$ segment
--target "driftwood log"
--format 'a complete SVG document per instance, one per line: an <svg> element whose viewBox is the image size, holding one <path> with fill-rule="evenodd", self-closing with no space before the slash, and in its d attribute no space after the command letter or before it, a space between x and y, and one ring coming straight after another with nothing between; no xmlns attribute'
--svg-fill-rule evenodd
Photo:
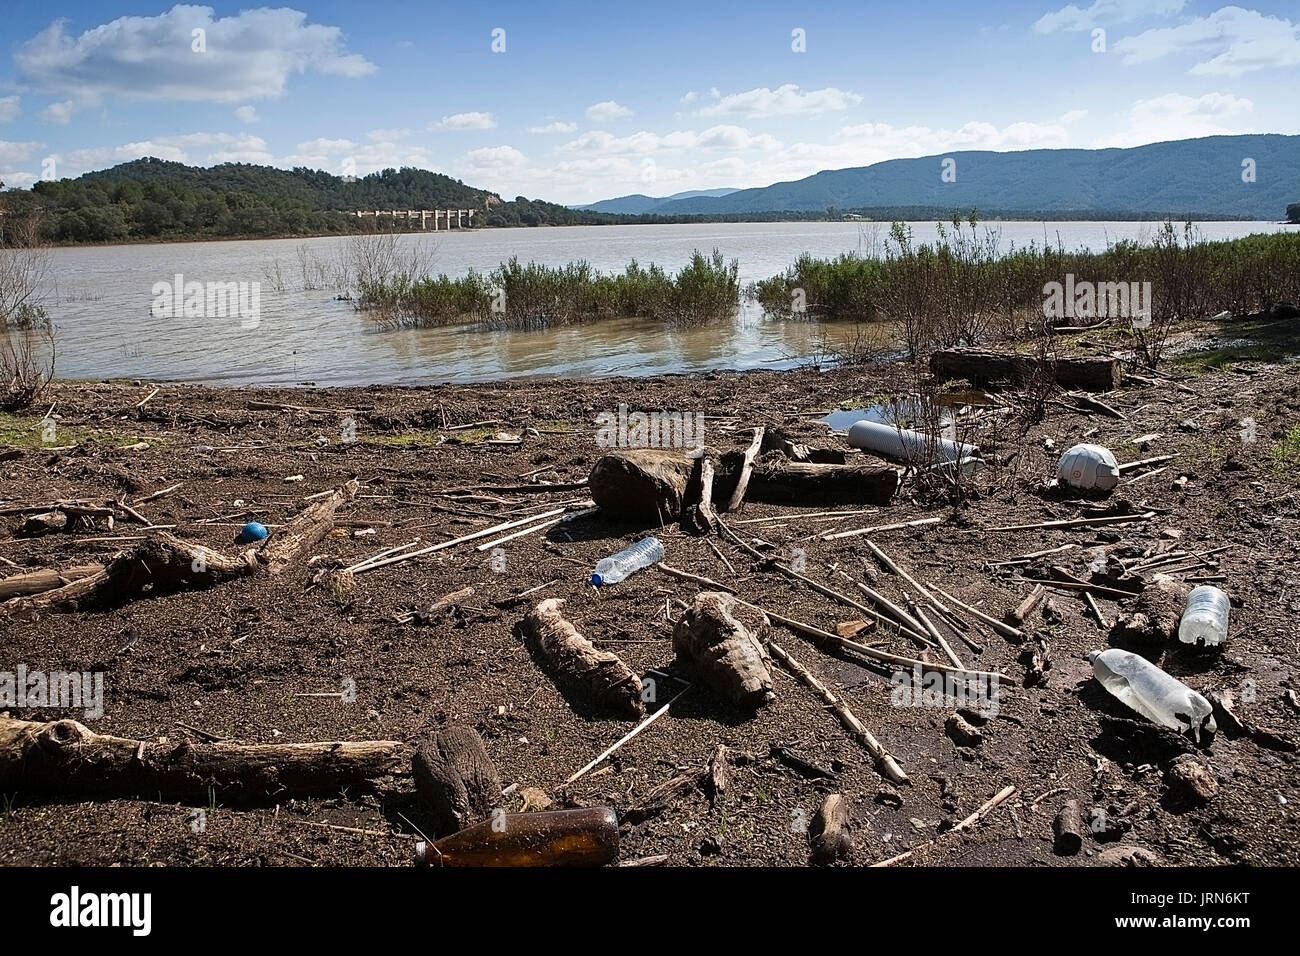
<svg viewBox="0 0 1300 956"><path fill-rule="evenodd" d="M790 462L768 457L756 464L751 478L748 497L752 500L778 504L886 504L892 499L899 481L899 469L878 461L844 464Z"/></svg>
<svg viewBox="0 0 1300 956"><path fill-rule="evenodd" d="M827 864L839 861L850 861L854 850L849 814L848 803L841 794L827 794L808 831L812 863Z"/></svg>
<svg viewBox="0 0 1300 956"><path fill-rule="evenodd" d="M336 794L343 788L365 788L381 778L406 774L410 765L410 747L395 741L328 742L285 744L191 743L187 741L162 744L95 733L73 719L34 723L0 715L0 792L40 793L68 797L109 798L135 796L188 801L261 802L308 794Z"/></svg>
<svg viewBox="0 0 1300 956"><path fill-rule="evenodd" d="M978 387L997 382L1024 383L1040 375L1047 375L1064 388L1091 391L1110 391L1120 387L1122 380L1122 371L1119 359L1108 357L1057 357L1044 362L1033 356L976 349L962 348L937 351L930 356L930 371L936 377L942 379L965 379Z"/></svg>
<svg viewBox="0 0 1300 956"><path fill-rule="evenodd" d="M607 514L664 525L679 520L687 484L694 466L692 459L677 451L650 449L629 449L607 454L597 461L589 476L588 483L594 503Z"/></svg>
<svg viewBox="0 0 1300 956"><path fill-rule="evenodd" d="M329 497L314 503L295 517L284 527L276 532L258 554L258 560L266 566L269 574L275 576L321 542L333 529L335 512L340 505L354 499L360 484L355 480L351 480L333 492Z"/></svg>
<svg viewBox="0 0 1300 956"><path fill-rule="evenodd" d="M412 760L413 777L416 789L436 817L439 833L455 832L482 821L501 803L502 790L497 770L478 733L469 726L451 726L440 731L419 746Z"/></svg>
<svg viewBox="0 0 1300 956"><path fill-rule="evenodd" d="M580 705L630 718L645 715L641 680L620 658L591 644L562 614L565 601L561 599L548 599L539 603L524 616L522 626L536 654L564 692L574 695Z"/></svg>
<svg viewBox="0 0 1300 956"><path fill-rule="evenodd" d="M0 601L6 601L12 598L38 594L53 590L103 571L103 564L89 564L76 566L61 570L48 568L35 570L9 576L0 580Z"/></svg>
<svg viewBox="0 0 1300 956"><path fill-rule="evenodd" d="M712 458L705 452L699 456L687 488L681 515L681 523L683 530L696 534L712 534L716 528L717 514L712 500L715 471Z"/></svg>
<svg viewBox="0 0 1300 956"><path fill-rule="evenodd" d="M1054 851L1059 855L1074 855L1080 851L1083 841L1083 827L1079 804L1072 800L1064 804L1053 823Z"/></svg>
<svg viewBox="0 0 1300 956"><path fill-rule="evenodd" d="M752 606L738 601L733 595L717 592L702 592L677 622L673 634L673 649L698 675L700 680L732 704L752 711L774 699L773 681L768 666L769 659L762 643L762 637L770 626L767 616Z"/></svg>
<svg viewBox="0 0 1300 956"><path fill-rule="evenodd" d="M148 593L169 593L174 591L211 586L252 572L255 567L242 558L232 558L204 546L185 541L165 532L158 532L128 551L114 558L99 571L52 590L26 597L17 597L0 605L0 616L19 615L42 611L70 611L112 602L123 601Z"/></svg>

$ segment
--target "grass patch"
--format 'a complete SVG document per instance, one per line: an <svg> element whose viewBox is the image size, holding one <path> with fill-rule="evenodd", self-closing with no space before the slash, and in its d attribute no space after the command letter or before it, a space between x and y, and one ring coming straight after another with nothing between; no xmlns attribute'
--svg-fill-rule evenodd
<svg viewBox="0 0 1300 956"><path fill-rule="evenodd" d="M1286 435L1275 443L1271 450L1272 468L1275 477L1283 478L1289 475L1296 481L1296 470L1300 465L1300 424L1292 427Z"/></svg>
<svg viewBox="0 0 1300 956"><path fill-rule="evenodd" d="M1274 362L1282 358L1275 346L1253 343L1248 345L1227 346L1222 348L1187 352L1174 356L1171 360L1173 364L1196 375L1200 375L1210 371L1221 371L1230 369L1235 364L1241 362Z"/></svg>

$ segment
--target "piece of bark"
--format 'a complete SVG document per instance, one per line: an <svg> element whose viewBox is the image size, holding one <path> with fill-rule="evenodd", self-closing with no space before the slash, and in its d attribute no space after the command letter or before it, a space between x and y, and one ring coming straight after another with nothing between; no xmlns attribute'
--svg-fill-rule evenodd
<svg viewBox="0 0 1300 956"><path fill-rule="evenodd" d="M1046 585L1035 585L1028 596L1015 608L1009 609L1004 616L1004 621L1009 624L1018 627L1022 626L1030 615L1043 601L1047 594Z"/></svg>
<svg viewBox="0 0 1300 956"><path fill-rule="evenodd" d="M64 799L128 797L138 795L150 799L237 802L281 802L290 796L336 794L343 789L367 788L384 777L406 775L412 753L407 745L394 741L341 741L288 744L192 743L188 741L164 744L95 733L73 719L34 723L0 715L0 792L40 793Z"/></svg>
<svg viewBox="0 0 1300 956"><path fill-rule="evenodd" d="M666 811L690 794L703 786L708 778L708 770L694 770L671 778L650 790L636 806L627 809L622 815L623 822L635 825Z"/></svg>
<svg viewBox="0 0 1300 956"><path fill-rule="evenodd" d="M45 610L69 611L111 602L124 601L146 593L159 594L194 588L207 587L251 573L255 569L245 559L229 557L204 546L185 541L165 532L158 532L125 553L111 560L102 570L58 588L31 596L15 598L0 605L0 615L24 615Z"/></svg>
<svg viewBox="0 0 1300 956"><path fill-rule="evenodd" d="M28 516L16 532L16 536L22 538L31 538L42 537L48 534L64 532L67 528L69 518L64 512L56 510Z"/></svg>
<svg viewBox="0 0 1300 956"><path fill-rule="evenodd" d="M500 804L502 789L497 771L481 737L473 728L466 726L451 726L437 732L432 738L419 746L412 760L413 777L416 789L434 814L440 834L451 833L482 821Z"/></svg>
<svg viewBox="0 0 1300 956"><path fill-rule="evenodd" d="M581 704L629 718L641 717L644 713L642 684L638 676L615 654L596 648L561 615L566 602L561 599L548 599L539 603L525 615L521 626L531 640L535 651L562 689L578 696Z"/></svg>
<svg viewBox="0 0 1300 956"><path fill-rule="evenodd" d="M721 801L730 783L730 766L728 750L725 745L719 744L708 765L708 778L711 806L716 808Z"/></svg>
<svg viewBox="0 0 1300 956"><path fill-rule="evenodd" d="M700 680L734 705L753 710L771 701L775 696L762 636L771 625L765 614L731 595L719 592L701 592L693 604L679 619L673 631L673 650L698 673Z"/></svg>
<svg viewBox="0 0 1300 956"><path fill-rule="evenodd" d="M1083 825L1078 801L1066 801L1053 822L1054 852L1060 855L1073 855L1078 853L1082 846L1083 838Z"/></svg>
<svg viewBox="0 0 1300 956"><path fill-rule="evenodd" d="M103 564L88 564L71 567L63 570L48 568L13 575L0 579L0 602L16 597L32 595L56 589L103 571Z"/></svg>
<svg viewBox="0 0 1300 956"><path fill-rule="evenodd" d="M812 822L808 832L811 849L811 862L823 865L838 861L851 861L854 848L850 824L848 803L841 794L827 794Z"/></svg>
<svg viewBox="0 0 1300 956"><path fill-rule="evenodd" d="M318 544L333 530L335 513L338 507L354 498L359 488L359 481L351 480L336 490L327 498L312 504L277 531L258 553L258 560L265 565L269 574L276 576Z"/></svg>
<svg viewBox="0 0 1300 956"><path fill-rule="evenodd" d="M1195 755L1185 755L1175 759L1166 775L1166 783L1169 788L1171 797L1177 805L1199 805L1211 800L1219 793L1219 783L1212 770Z"/></svg>
<svg viewBox="0 0 1300 956"><path fill-rule="evenodd" d="M982 733L959 714L953 712L945 722L945 731L958 747L977 747L981 745L983 738Z"/></svg>
<svg viewBox="0 0 1300 956"><path fill-rule="evenodd" d="M706 452L700 455L688 485L681 514L682 529L694 534L711 534L716 530L717 517L712 498L715 473L713 462Z"/></svg>
<svg viewBox="0 0 1300 956"><path fill-rule="evenodd" d="M936 351L930 357L930 371L938 379L965 379L978 386L999 382L1022 384L1040 375L1050 376L1063 388L1091 391L1111 391L1120 387L1123 378L1120 360L1110 357L1057 357L1044 362L1033 356L970 348L959 348Z"/></svg>
<svg viewBox="0 0 1300 956"><path fill-rule="evenodd" d="M605 514L663 525L679 520L686 488L695 462L680 452L654 449L629 449L608 454L598 459L589 476L588 483L593 501Z"/></svg>

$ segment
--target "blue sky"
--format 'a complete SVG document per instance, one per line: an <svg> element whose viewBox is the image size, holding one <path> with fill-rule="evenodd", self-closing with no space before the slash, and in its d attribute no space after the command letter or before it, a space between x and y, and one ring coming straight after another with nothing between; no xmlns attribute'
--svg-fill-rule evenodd
<svg viewBox="0 0 1300 956"><path fill-rule="evenodd" d="M66 177L149 154L199 165L239 161L360 173L413 164L495 191L574 204L638 191L658 196L695 188L758 186L830 169L964 149L1121 146L1222 133L1300 131L1300 1L1232 5L1192 0L1100 0L1088 2L820 3L562 3L298 2L284 7L184 6L103 0L10 1L0 24L0 182L25 187L44 175Z"/></svg>

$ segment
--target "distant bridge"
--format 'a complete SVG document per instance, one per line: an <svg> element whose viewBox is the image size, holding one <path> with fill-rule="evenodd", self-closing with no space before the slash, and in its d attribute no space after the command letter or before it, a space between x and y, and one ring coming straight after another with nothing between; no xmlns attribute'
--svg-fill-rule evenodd
<svg viewBox="0 0 1300 956"><path fill-rule="evenodd" d="M440 221L444 223L443 228L450 230L454 227L461 229L473 226L473 218L477 209L436 209L434 210L360 210L353 212L356 217L375 217L377 225L381 216L392 217L395 226L398 220L405 220L407 226L413 229L418 219L420 230L428 230L430 220L433 225L433 231L438 231Z"/></svg>

